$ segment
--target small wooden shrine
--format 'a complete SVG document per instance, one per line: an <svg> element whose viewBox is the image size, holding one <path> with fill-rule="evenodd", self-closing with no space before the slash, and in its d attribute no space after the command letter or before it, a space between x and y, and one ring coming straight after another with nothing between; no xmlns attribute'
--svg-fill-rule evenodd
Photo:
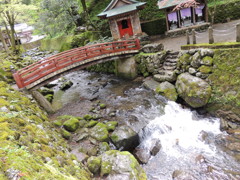
<svg viewBox="0 0 240 180"><path fill-rule="evenodd" d="M164 10L165 10L166 14L166 18L167 30L168 31L180 28L187 27L199 24L206 22L208 22L207 1L208 0L158 0L158 5L159 9Z"/></svg>
<svg viewBox="0 0 240 180"><path fill-rule="evenodd" d="M112 36L116 41L116 39L127 38L133 36L141 35L142 31L139 17L138 12L141 9L143 9L146 3L144 2L140 2L133 0L112 0L110 3L102 13L98 14L98 18L99 17L103 19L108 19Z"/></svg>

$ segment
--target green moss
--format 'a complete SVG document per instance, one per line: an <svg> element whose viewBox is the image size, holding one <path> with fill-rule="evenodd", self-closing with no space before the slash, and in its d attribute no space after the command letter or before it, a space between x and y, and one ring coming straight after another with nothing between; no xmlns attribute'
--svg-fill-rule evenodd
<svg viewBox="0 0 240 180"><path fill-rule="evenodd" d="M51 94L47 94L49 95L44 96L47 100L48 101L51 103L53 99L53 95Z"/></svg>
<svg viewBox="0 0 240 180"><path fill-rule="evenodd" d="M112 141L115 142L116 142L120 139L119 138L116 134L114 134L110 136Z"/></svg>
<svg viewBox="0 0 240 180"><path fill-rule="evenodd" d="M92 115L86 114L86 116L85 114L83 118L88 121L93 119Z"/></svg>
<svg viewBox="0 0 240 180"><path fill-rule="evenodd" d="M87 123L87 121L85 120L80 120L79 123L79 127L81 128L85 127L85 126Z"/></svg>
<svg viewBox="0 0 240 180"><path fill-rule="evenodd" d="M108 162L105 161L101 163L101 176L105 176L110 174L112 170L112 165Z"/></svg>
<svg viewBox="0 0 240 180"><path fill-rule="evenodd" d="M86 124L85 127L90 128L94 126L98 123L98 121L92 120Z"/></svg>
<svg viewBox="0 0 240 180"><path fill-rule="evenodd" d="M61 134L63 135L61 136L68 140L69 138L70 140L71 134L71 133L65 130L62 130Z"/></svg>
<svg viewBox="0 0 240 180"><path fill-rule="evenodd" d="M91 136L97 140L102 142L106 141L104 142L108 141L108 131L106 125L102 123L99 123L91 129Z"/></svg>
<svg viewBox="0 0 240 180"><path fill-rule="evenodd" d="M72 118L64 122L63 127L67 130L71 132L72 132L76 131L79 126L79 120L76 118Z"/></svg>
<svg viewBox="0 0 240 180"><path fill-rule="evenodd" d="M198 71L204 74L208 74L212 72L212 67L210 66L201 65L203 66L199 67Z"/></svg>
<svg viewBox="0 0 240 180"><path fill-rule="evenodd" d="M106 108L106 104L103 104L103 103L99 105L101 109L102 109Z"/></svg>
<svg viewBox="0 0 240 180"><path fill-rule="evenodd" d="M189 65L191 62L191 55L189 54L186 54L182 55L179 59L178 63L180 63L182 65ZM179 67L179 64L178 65Z"/></svg>
<svg viewBox="0 0 240 180"><path fill-rule="evenodd" d="M62 120L56 120L52 123L56 126L59 127L61 127L63 123L62 124Z"/></svg>
<svg viewBox="0 0 240 180"><path fill-rule="evenodd" d="M110 147L108 143L106 142L102 142L101 144L100 142L99 149L99 153L101 154L105 152L110 150Z"/></svg>
<svg viewBox="0 0 240 180"><path fill-rule="evenodd" d="M114 131L116 127L118 124L118 122L116 121L110 121L106 123L107 130L110 131Z"/></svg>
<svg viewBox="0 0 240 180"><path fill-rule="evenodd" d="M163 96L164 96L170 100L175 101L177 100L178 95L175 88L163 88L160 86L158 86L155 91L157 91L155 92Z"/></svg>
<svg viewBox="0 0 240 180"><path fill-rule="evenodd" d="M239 93L240 85L240 76L239 72L240 62L240 56L239 49L233 49L225 50L227 49L223 50L216 50L214 54L215 54L213 58L214 67L212 71L212 73L208 78L212 85L213 90L213 94L210 100L209 109L216 109L220 108L223 110L227 110L240 111L240 91ZM217 106L216 108L213 106ZM220 104L220 106L217 105Z"/></svg>
<svg viewBox="0 0 240 180"><path fill-rule="evenodd" d="M212 66L213 64L213 58L209 56L207 56L202 59L202 63L205 65Z"/></svg>
<svg viewBox="0 0 240 180"><path fill-rule="evenodd" d="M100 173L99 172L101 165L101 158L97 157L90 157L87 161L87 165L89 170L94 174Z"/></svg>

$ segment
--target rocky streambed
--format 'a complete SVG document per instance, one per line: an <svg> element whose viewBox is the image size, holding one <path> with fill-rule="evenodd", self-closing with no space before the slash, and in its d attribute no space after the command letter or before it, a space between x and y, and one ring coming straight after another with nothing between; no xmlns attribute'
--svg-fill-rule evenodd
<svg viewBox="0 0 240 180"><path fill-rule="evenodd" d="M135 164L134 161L124 162L127 154L105 153L105 151L117 149L130 151L138 160L142 164L142 168L146 171L148 179L153 180L184 179L240 179L240 155L239 142L240 140L239 131L234 130L229 134L220 131L220 124L219 119L211 117L207 115L199 115L196 111L192 111L164 98L164 97L142 87L142 77L131 81L120 79L112 75L106 75L95 73L91 73L84 71L77 71L63 77L65 82L69 80L73 83L70 88L61 90L63 82L52 82L54 94L52 101L52 105L57 111L51 117L53 123L61 129L61 134L67 139L72 152L77 156L79 160L86 164L98 180L110 173L108 179L131 179L132 174L130 173L129 166ZM70 119L75 119L79 124L74 131L67 129L64 123ZM110 170L107 168L110 163L114 168ZM114 158L118 158L118 167L115 163ZM139 179L142 173L137 173ZM115 175L109 172L115 171ZM136 166L139 172L142 171Z"/></svg>

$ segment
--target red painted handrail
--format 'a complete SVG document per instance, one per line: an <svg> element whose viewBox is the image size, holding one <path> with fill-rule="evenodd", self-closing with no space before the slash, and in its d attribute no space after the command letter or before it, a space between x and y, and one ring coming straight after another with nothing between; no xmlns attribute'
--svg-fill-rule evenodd
<svg viewBox="0 0 240 180"><path fill-rule="evenodd" d="M37 62L22 69L13 74L14 80L15 78L16 83L19 88L23 88L39 79L40 79L49 74L68 66L80 61L82 61L99 56L107 54L132 50L139 50L140 48L140 43L138 39L134 40L131 40L119 41L104 43L81 47L62 52Z"/></svg>

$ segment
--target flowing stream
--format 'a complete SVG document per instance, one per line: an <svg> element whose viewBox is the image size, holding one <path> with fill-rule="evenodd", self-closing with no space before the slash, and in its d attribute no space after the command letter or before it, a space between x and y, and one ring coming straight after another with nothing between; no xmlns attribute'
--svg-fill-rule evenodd
<svg viewBox="0 0 240 180"><path fill-rule="evenodd" d="M130 126L137 132L139 132L140 140L140 147L149 150L152 139L159 139L162 147L156 155L151 157L147 164L142 165L146 172L149 180L169 180L173 179L198 180L219 180L240 180L240 163L236 161L235 152L230 152L225 148L227 134L219 130L220 124L219 119L200 115L196 112L183 107L177 103L168 101L161 96L157 95L141 86L142 79L131 81L123 80L111 75L106 75L81 71L76 71L64 77L70 80L75 84L71 88L64 92L59 90L57 85L55 88L55 95L53 103L54 107L59 110L52 116L57 116L67 114L77 116L81 116L88 113L95 100L99 100L107 105L104 116L105 120L116 120L121 124L126 124ZM116 117L111 117L107 115L112 112L116 112Z"/></svg>

